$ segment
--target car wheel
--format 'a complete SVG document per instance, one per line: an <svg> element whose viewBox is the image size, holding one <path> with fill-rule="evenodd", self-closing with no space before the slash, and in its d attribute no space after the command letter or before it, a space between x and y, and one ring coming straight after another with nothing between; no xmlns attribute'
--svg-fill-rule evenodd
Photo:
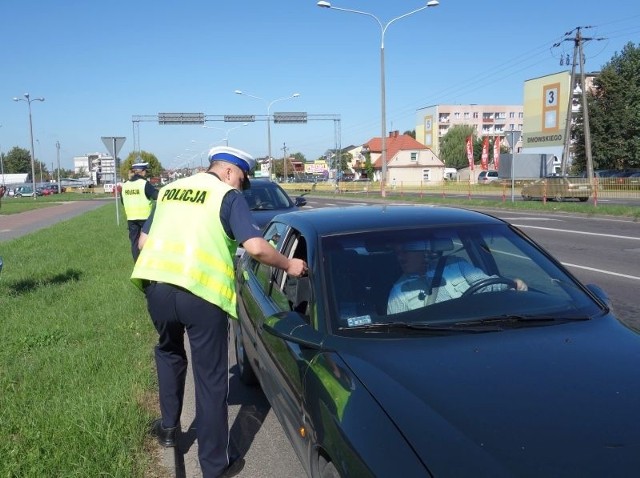
<svg viewBox="0 0 640 478"><path fill-rule="evenodd" d="M329 461L324 457L320 455L319 460L319 476L322 478L340 478L340 475L337 470L333 463Z"/></svg>
<svg viewBox="0 0 640 478"><path fill-rule="evenodd" d="M532 199L532 197L528 195L524 195L522 196L524 201L531 201Z"/></svg>
<svg viewBox="0 0 640 478"><path fill-rule="evenodd" d="M558 193L554 195L554 201L558 202L562 202L563 201L563 197L561 193Z"/></svg>
<svg viewBox="0 0 640 478"><path fill-rule="evenodd" d="M586 197L580 197L579 200L581 202L585 202L589 199Z"/></svg>
<svg viewBox="0 0 640 478"><path fill-rule="evenodd" d="M238 368L240 381L246 385L256 385L258 381L251 364L246 354L242 336L242 331L239 321L234 325L235 333L235 351L236 361Z"/></svg>

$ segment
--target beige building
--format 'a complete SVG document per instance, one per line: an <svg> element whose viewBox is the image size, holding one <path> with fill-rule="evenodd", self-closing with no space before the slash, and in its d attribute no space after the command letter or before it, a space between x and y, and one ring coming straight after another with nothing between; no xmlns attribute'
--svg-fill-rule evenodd
<svg viewBox="0 0 640 478"><path fill-rule="evenodd" d="M485 105L473 104L461 105L434 105L418 109L416 119L416 139L439 155L439 146L440 140L449 130L454 125L469 125L474 127L478 136L485 137L505 136L505 131L511 130L522 131L524 120L523 105Z"/></svg>
<svg viewBox="0 0 640 478"><path fill-rule="evenodd" d="M432 150L410 136L401 134L397 131L392 131L386 139L387 157L387 184L391 186L406 184L421 184L439 183L444 180L445 170L445 164L435 155ZM375 137L363 145L362 154L369 152L375 175L374 180L380 180L382 165L382 142L380 137ZM354 170L361 170L364 166L363 161L355 161Z"/></svg>

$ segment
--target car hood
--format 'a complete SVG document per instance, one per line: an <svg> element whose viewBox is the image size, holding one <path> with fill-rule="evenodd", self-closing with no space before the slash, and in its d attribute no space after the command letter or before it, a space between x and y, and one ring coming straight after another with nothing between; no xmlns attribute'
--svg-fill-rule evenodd
<svg viewBox="0 0 640 478"><path fill-rule="evenodd" d="M251 213L258 226L262 229L276 216L279 214L285 213L298 209L294 207L289 208L269 209L259 209L251 210Z"/></svg>
<svg viewBox="0 0 640 478"><path fill-rule="evenodd" d="M350 340L349 352L339 354L372 395L434 476L621 476L640 467L640 382L637 368L640 363L640 336L609 316L591 321L497 332L380 340Z"/></svg>

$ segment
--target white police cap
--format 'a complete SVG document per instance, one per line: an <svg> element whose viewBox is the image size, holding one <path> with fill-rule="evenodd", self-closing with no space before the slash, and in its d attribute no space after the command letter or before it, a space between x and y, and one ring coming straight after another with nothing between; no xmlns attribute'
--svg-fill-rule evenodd
<svg viewBox="0 0 640 478"><path fill-rule="evenodd" d="M223 161L228 162L237 166L248 176L255 167L256 163L255 159L249 154L238 149L226 146L219 146L213 148L209 151L208 158L210 162L219 161Z"/></svg>
<svg viewBox="0 0 640 478"><path fill-rule="evenodd" d="M147 162L140 162L132 164L131 169L134 170L147 170L149 163Z"/></svg>

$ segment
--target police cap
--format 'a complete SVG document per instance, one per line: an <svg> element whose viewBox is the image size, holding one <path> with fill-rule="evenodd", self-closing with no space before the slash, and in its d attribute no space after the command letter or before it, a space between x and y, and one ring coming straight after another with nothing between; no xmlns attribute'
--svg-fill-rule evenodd
<svg viewBox="0 0 640 478"><path fill-rule="evenodd" d="M233 164L241 169L244 173L243 189L247 189L250 187L249 178L249 174L252 172L256 165L256 161L250 154L238 149L226 146L213 147L209 152L208 157L210 162L219 161L224 161Z"/></svg>

